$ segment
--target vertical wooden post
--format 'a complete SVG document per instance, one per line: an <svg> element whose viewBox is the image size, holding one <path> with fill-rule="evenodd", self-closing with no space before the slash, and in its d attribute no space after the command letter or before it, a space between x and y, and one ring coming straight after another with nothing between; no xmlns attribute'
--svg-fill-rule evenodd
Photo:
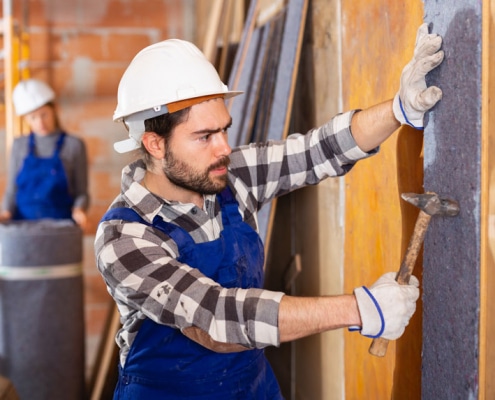
<svg viewBox="0 0 495 400"><path fill-rule="evenodd" d="M422 191L422 160L420 156L423 136L422 132L402 127L380 147L380 153L376 156L359 162L345 178L345 192L344 289L348 294L357 286L370 285L383 273L397 270L409 243L417 216L418 210L400 200L400 193ZM422 2L418 1L398 3L392 0L379 0L372 2L362 0L342 1L342 70L343 110L364 108L393 97L399 88L401 71L413 55L417 27L421 26L423 15ZM368 350L371 341L358 334L345 331L345 388L346 398L359 399L364 398L414 400L420 397L421 383L421 302L418 302L416 312L409 324L403 337L390 343L386 357L379 358L369 355ZM421 277L420 269L416 264L415 275Z"/></svg>
<svg viewBox="0 0 495 400"><path fill-rule="evenodd" d="M6 125L6 141L5 145L6 153L5 162L8 163L10 149L18 128L16 129L15 119L12 98L12 93L15 81L14 76L13 54L14 32L13 11L12 0L3 0L3 7L4 43L4 57L5 85L4 89Z"/></svg>
<svg viewBox="0 0 495 400"><path fill-rule="evenodd" d="M495 9L491 2L484 0L482 13L483 17L482 24L483 28L482 37L482 142L481 146L482 152L481 157L482 161L481 180L482 189L481 228L481 260L480 283L480 329L479 352L480 356L479 377L479 399L490 399L495 398L495 382L493 378L493 371L495 371L495 344L492 339L495 333L495 306L493 290L495 286L495 156L495 137L492 130L495 125L495 112L493 98L495 91L495 55L491 44L495 38L495 28L493 23L495 15Z"/></svg>

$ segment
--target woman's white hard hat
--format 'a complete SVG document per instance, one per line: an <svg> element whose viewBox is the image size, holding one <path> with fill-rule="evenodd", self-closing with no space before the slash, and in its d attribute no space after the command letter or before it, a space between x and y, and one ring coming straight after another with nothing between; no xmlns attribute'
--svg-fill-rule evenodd
<svg viewBox="0 0 495 400"><path fill-rule="evenodd" d="M140 147L142 135L145 131L144 120L170 112L174 112L214 97L222 97L226 99L242 93L242 91L229 91L228 87L222 82L215 68L195 45L187 41L176 39L170 39L149 46L140 51L133 59L122 76L118 89L118 103L112 119L116 122L123 122L127 125L129 132L129 139L114 143L115 150L121 153L133 150Z"/></svg>
<svg viewBox="0 0 495 400"><path fill-rule="evenodd" d="M13 102L16 114L19 116L23 116L55 100L55 93L52 88L42 81L35 79L29 79L18 82L13 91Z"/></svg>

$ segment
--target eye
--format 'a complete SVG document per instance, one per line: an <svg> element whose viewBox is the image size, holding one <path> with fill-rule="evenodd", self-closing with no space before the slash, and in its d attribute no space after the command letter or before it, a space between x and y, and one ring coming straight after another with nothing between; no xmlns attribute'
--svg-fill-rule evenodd
<svg viewBox="0 0 495 400"><path fill-rule="evenodd" d="M201 137L200 135L199 140L203 142L207 142L210 139L211 135L212 134L207 134L202 136Z"/></svg>

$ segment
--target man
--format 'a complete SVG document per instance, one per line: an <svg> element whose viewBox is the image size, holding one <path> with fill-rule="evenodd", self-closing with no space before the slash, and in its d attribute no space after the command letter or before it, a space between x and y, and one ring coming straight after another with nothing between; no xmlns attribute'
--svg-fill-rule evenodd
<svg viewBox="0 0 495 400"><path fill-rule="evenodd" d="M425 24L419 28L414 58L403 71L400 89L394 99L359 112L353 111L336 116L326 124L303 135L290 135L286 141L257 144L231 149L226 138L232 120L223 101L240 93L231 91L221 82L214 68L197 48L190 43L173 39L149 46L135 56L121 79L114 120L125 122L130 138L114 145L121 152L142 148L143 157L123 169L121 193L113 203L98 228L95 244L98 267L119 309L123 326L116 336L120 351L119 380L115 393L115 399L158 398L281 399L279 387L263 354L263 348L333 329L347 327L369 337L399 338L414 311L419 292L417 279L412 277L410 285L398 286L394 273L385 274L369 288L356 288L353 294L325 297L304 298L263 290L263 246L257 232L257 211L275 197L331 176L344 175L359 160L376 153L380 144L404 123L422 128L424 114L440 100L441 89L426 86L425 75L442 62L441 37L429 33Z"/></svg>

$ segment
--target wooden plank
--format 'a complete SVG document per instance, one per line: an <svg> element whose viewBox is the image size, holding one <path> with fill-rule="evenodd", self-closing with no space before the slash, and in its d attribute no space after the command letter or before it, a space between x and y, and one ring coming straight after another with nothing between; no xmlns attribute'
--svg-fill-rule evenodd
<svg viewBox="0 0 495 400"><path fill-rule="evenodd" d="M239 43L241 39L244 27L245 20L246 4L245 5L246 0L235 0L234 14L233 19L233 28L231 34L230 41L233 43Z"/></svg>
<svg viewBox="0 0 495 400"><path fill-rule="evenodd" d="M214 64L216 59L218 34L221 26L220 21L224 6L224 0L214 0L210 10L209 20L207 30L202 48L202 50L206 57L210 62Z"/></svg>
<svg viewBox="0 0 495 400"><path fill-rule="evenodd" d="M120 321L120 316L117 307L112 298L109 312L109 316L105 327L101 337L102 337L95 362L90 387L90 400L106 400L112 398L118 379L119 350L115 340L116 335L121 326Z"/></svg>
<svg viewBox="0 0 495 400"><path fill-rule="evenodd" d="M259 31L255 29L257 16L259 11L259 0L253 0L250 4L244 30L242 36L234 61L230 75L228 87L232 90L241 90L245 93L235 97L227 101L227 106L233 120L233 124L229 130L229 146L235 147L242 143L244 136L242 132L246 123L247 104L249 101L253 88L250 83L257 78L252 78L253 71L256 64L259 35Z"/></svg>
<svg viewBox="0 0 495 400"><path fill-rule="evenodd" d="M285 8L276 8L271 11L272 20L268 19L264 27L255 27L253 20L257 14L259 3L253 3L248 14L250 19L242 40L249 38L249 43L241 43L233 70L231 87L246 91L244 98L231 104L230 109L234 124L229 130L229 143L233 146L266 139L281 139L287 136L298 68L308 2L307 0L291 0ZM258 218L260 235L268 252L272 222L276 199L259 210ZM260 32L261 29L268 29L268 32ZM261 40L251 40L260 36Z"/></svg>
<svg viewBox="0 0 495 400"><path fill-rule="evenodd" d="M272 36L273 22L283 9L284 1L271 2L264 0L251 1L243 34L230 76L229 87L236 90L243 90L244 94L229 101L228 107L233 119L233 124L229 131L229 144L233 147L249 143L255 140L252 133L255 127L259 111L264 115L270 112L269 107L261 108L260 101L266 101L261 91L266 90L264 76L267 72L267 62L279 52L270 54L271 49L281 47L281 41L274 42Z"/></svg>
<svg viewBox="0 0 495 400"><path fill-rule="evenodd" d="M494 377L495 365L495 343L492 339L495 335L495 295L492 288L495 287L495 156L495 136L493 132L495 124L495 104L492 100L495 90L495 53L492 49L492 44L495 39L495 8L492 2L483 1L482 40L482 167L481 174L482 194L481 257L480 288L480 341L479 352L480 356L479 377L479 399L495 399L495 381Z"/></svg>
<svg viewBox="0 0 495 400"><path fill-rule="evenodd" d="M308 5L308 0L291 0L288 5L283 35L283 40L281 48L275 86L274 101L270 116L267 139L274 139L285 138L288 133L293 101L293 97L295 89L303 36Z"/></svg>
<svg viewBox="0 0 495 400"><path fill-rule="evenodd" d="M301 257L299 253L296 253L292 259L284 274L283 280L284 282L284 288L287 293L291 293L296 280L302 270Z"/></svg>
<svg viewBox="0 0 495 400"><path fill-rule="evenodd" d="M224 8L223 15L223 24L222 39L221 43L222 47L220 53L220 57L218 69L218 72L221 79L224 80L227 73L226 69L227 65L227 58L229 49L230 37L233 25L234 13L234 7L233 0L225 0L226 4Z"/></svg>
<svg viewBox="0 0 495 400"><path fill-rule="evenodd" d="M355 287L372 284L384 272L397 270L411 235L411 227L416 219L418 210L411 206L406 207L400 199L400 192L408 187L414 191L422 190L422 161L420 157L422 133L402 128L381 146L379 155L359 162L345 178L344 267L344 291L350 294ZM398 88L402 68L409 62L413 53L417 26L421 25L424 12L421 2L403 3L403 7L397 9L395 0L378 0L374 2L358 1L345 1L342 6L342 70L343 110L369 107L391 97ZM410 400L421 398L418 394L421 390L421 367L416 361L422 357L418 339L421 335L421 310L419 301L418 309L406 330L406 335L414 335L391 343L385 358L372 357L367 351L371 342L359 334L344 332L345 388L346 398L357 399L365 398ZM396 351L399 346L405 349L409 346L414 353L408 368L409 359L404 358L404 353ZM392 395L398 389L403 396ZM373 26L373 29L362 29L361 26ZM384 68L385 64L394 68ZM388 14L381 13L386 9Z"/></svg>
<svg viewBox="0 0 495 400"><path fill-rule="evenodd" d="M251 46L247 53L246 61L244 67L246 73L240 78L239 85L239 89L244 91L243 97L231 110L231 115L233 119L233 124L229 131L229 138L234 146L244 145L248 143L253 127L262 84L263 66L266 55L267 41L268 37L266 28L255 29L252 35Z"/></svg>
<svg viewBox="0 0 495 400"><path fill-rule="evenodd" d="M268 127L273 106L274 96L278 67L280 60L281 47L283 36L284 24L286 13L282 12L266 25L268 39L265 51L264 60L262 67L263 70L260 87L260 91L258 96L259 100L256 108L251 135L247 138L249 142L263 142L267 140L268 132Z"/></svg>
<svg viewBox="0 0 495 400"><path fill-rule="evenodd" d="M256 22L259 11L259 0L252 0L250 4L240 43L232 68L231 75L230 73L229 87L233 90L240 90L239 81L242 76L250 75L244 72L244 65L247 51L250 47L252 35L256 27ZM229 111L232 107L233 102L229 100L228 105Z"/></svg>
<svg viewBox="0 0 495 400"><path fill-rule="evenodd" d="M285 21L283 39L280 56L275 87L273 106L270 111L270 119L267 139L273 140L285 138L288 134L293 101L293 97L299 65L299 61L305 25L308 6L308 0L290 0L287 9L287 16ZM273 221L276 208L276 199L269 204L265 205L260 222L260 233L264 240L265 245L267 250L270 244Z"/></svg>

